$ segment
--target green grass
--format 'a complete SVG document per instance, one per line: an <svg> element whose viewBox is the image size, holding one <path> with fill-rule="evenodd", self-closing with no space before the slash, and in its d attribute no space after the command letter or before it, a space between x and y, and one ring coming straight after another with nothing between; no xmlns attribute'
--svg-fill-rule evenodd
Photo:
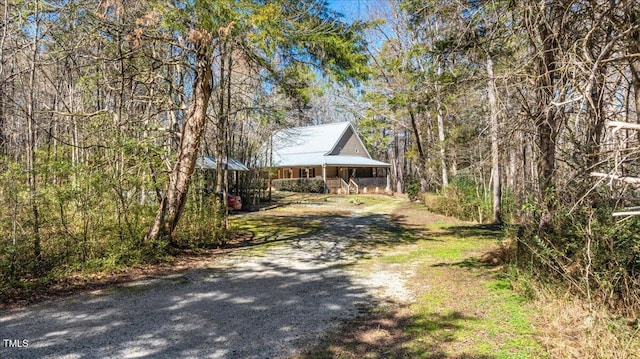
<svg viewBox="0 0 640 359"><path fill-rule="evenodd" d="M448 235L442 235L435 232L429 235L427 239L418 240L416 244L411 248L407 248L401 253L387 255L380 259L386 262L402 264L414 261L429 262L461 262L469 257L469 252L482 250L490 247L496 244L495 240L479 237L474 237L464 238ZM405 235L411 236L413 234L408 231Z"/></svg>
<svg viewBox="0 0 640 359"><path fill-rule="evenodd" d="M501 279L492 278L483 283L487 289L486 294L483 298L478 298L477 304L483 307L490 308L486 317L476 323L478 327L477 330L486 330L493 340L489 341L490 349L478 351L483 354L492 354L499 358L536 358L545 356L541 347L534 339L535 332L531 324L532 309L524 298L514 292L509 283ZM471 325L471 330L475 329Z"/></svg>
<svg viewBox="0 0 640 359"><path fill-rule="evenodd" d="M243 216L232 217L230 220L231 235L250 239L251 245L244 247L244 252L248 255L262 255L266 249L286 243L286 241L291 239L320 232L324 227L322 217L330 216L330 214L326 214L318 216L309 216L307 217L290 215L286 210L275 209L266 214L261 212L253 213Z"/></svg>
<svg viewBox="0 0 640 359"><path fill-rule="evenodd" d="M309 234L318 231L323 228L321 221L317 219L298 217L285 216L274 213L268 215L258 216L246 216L239 219L232 219L231 224L232 230L245 233L251 236L257 241L267 241L281 239L288 239Z"/></svg>
<svg viewBox="0 0 640 359"><path fill-rule="evenodd" d="M397 248L378 259L384 263L418 266L415 280L425 285L416 285L423 293L410 308L412 312L410 324L404 329L411 339L404 345L415 358L454 357L507 358L545 358L546 354L535 338L535 333L531 325L533 310L528 305L527 301L513 290L509 281L503 275L491 273L478 257L481 253L497 247L502 234L498 231L481 226L458 227L439 222L426 226L427 237L403 248Z"/></svg>
<svg viewBox="0 0 640 359"><path fill-rule="evenodd" d="M406 201L406 200L402 198L379 194L359 194L361 195L337 196L329 196L326 202L340 204L352 208L357 208L359 212L370 213L388 213L393 211Z"/></svg>

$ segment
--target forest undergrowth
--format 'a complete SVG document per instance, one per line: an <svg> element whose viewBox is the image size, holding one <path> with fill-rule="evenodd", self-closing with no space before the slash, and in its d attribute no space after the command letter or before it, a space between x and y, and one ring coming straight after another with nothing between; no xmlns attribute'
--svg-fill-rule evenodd
<svg viewBox="0 0 640 359"><path fill-rule="evenodd" d="M598 358L631 358L640 355L640 326L638 319L640 312L640 255L637 236L640 231L640 218L617 219L611 216L611 210L581 207L577 209L559 208L553 219L551 228L541 233L537 225L541 213L534 205L525 202L520 209L511 207L512 222L503 225L505 239L503 259L508 267L512 285L521 295L534 301L538 310L537 325L541 334L540 339L553 357ZM478 216L469 218L469 213L475 214L482 206L482 197L466 201L463 193L470 193L467 189L454 186L436 194L423 194L422 199L430 210L477 221Z"/></svg>

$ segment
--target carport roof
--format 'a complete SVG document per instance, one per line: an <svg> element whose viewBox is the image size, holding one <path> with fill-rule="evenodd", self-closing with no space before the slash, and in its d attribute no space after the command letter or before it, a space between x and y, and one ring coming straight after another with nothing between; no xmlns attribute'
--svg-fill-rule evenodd
<svg viewBox="0 0 640 359"><path fill-rule="evenodd" d="M203 169L211 169L216 170L217 166L216 158L212 156L205 156L197 158L196 163L196 168ZM249 171L249 169L240 161L233 158L229 158L228 165L228 170L239 171ZM222 162L223 169L225 166L227 162L223 161Z"/></svg>

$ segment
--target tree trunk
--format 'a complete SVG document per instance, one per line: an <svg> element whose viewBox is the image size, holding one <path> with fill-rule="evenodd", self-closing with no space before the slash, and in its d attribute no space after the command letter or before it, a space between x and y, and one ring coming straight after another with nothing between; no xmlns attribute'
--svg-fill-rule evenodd
<svg viewBox="0 0 640 359"><path fill-rule="evenodd" d="M420 182L421 191L425 193L427 189L426 166L426 157L422 143L420 133L415 116L413 109L409 108L409 113L411 121L412 128L416 139L416 144L418 152L418 163L417 168L418 175Z"/></svg>
<svg viewBox="0 0 640 359"><path fill-rule="evenodd" d="M458 175L458 151L456 146L454 146L450 148L450 159L451 157L449 171L452 176L455 177Z"/></svg>
<svg viewBox="0 0 640 359"><path fill-rule="evenodd" d="M605 116L603 116L603 103L602 98L604 86L604 75L601 69L596 69L597 73L594 77L590 86L588 117L589 121L587 124L588 128L587 130L586 147L585 151L587 156L586 167L586 171L594 171L599 162L599 155L600 147L605 125Z"/></svg>
<svg viewBox="0 0 640 359"><path fill-rule="evenodd" d="M8 21L8 0L4 1L2 24L3 24L2 32L0 35L0 154L6 153L7 137L5 130L6 123L5 114L5 95L4 90L5 86L4 81L4 50L5 42L7 35Z"/></svg>
<svg viewBox="0 0 640 359"><path fill-rule="evenodd" d="M206 113L212 90L211 81L212 72L211 65L211 44L199 44L196 56L196 74L193 85L193 93L191 102L185 118L175 163L171 172L164 196L162 200L153 224L148 233L147 240L154 241L166 237L173 246L172 234L176 227L186 201L191 178L193 172L206 122Z"/></svg>
<svg viewBox="0 0 640 359"><path fill-rule="evenodd" d="M488 78L487 89L490 112L490 117L489 121L490 125L491 149L492 176L493 190L493 222L498 224L502 223L501 202L502 195L501 190L500 160L499 156L498 135L499 130L497 101L495 81L493 70L493 61L491 55L487 53L486 67Z"/></svg>
<svg viewBox="0 0 640 359"><path fill-rule="evenodd" d="M512 144L513 147L509 148L508 157L509 155L509 166L506 183L507 188L510 193L515 193L515 189L517 173L517 148L514 146L519 146L520 142Z"/></svg>
<svg viewBox="0 0 640 359"><path fill-rule="evenodd" d="M393 133L394 135L392 150L391 152L392 156L392 161L396 187L396 192L403 193L404 183L404 178L403 163L401 157L401 153L404 153L404 151L400 151L400 143L398 129L394 123Z"/></svg>
<svg viewBox="0 0 640 359"><path fill-rule="evenodd" d="M442 185L447 187L449 183L448 178L448 173L446 159L445 142L444 119L444 115L440 99L436 99L437 115L437 119L438 135L440 158L441 165Z"/></svg>
<svg viewBox="0 0 640 359"><path fill-rule="evenodd" d="M26 151L27 155L27 165L29 189L29 200L33 218L32 226L33 230L33 236L34 258L39 262L41 258L40 227L39 211L37 201L37 183L35 165L35 151L36 135L35 112L36 101L35 96L36 92L35 85L35 80L36 64L38 57L38 38L40 30L40 22L39 5L36 0L34 18L35 24L35 28L31 45L32 47L32 53L30 65L28 85L27 121L28 131L27 136L28 138Z"/></svg>
<svg viewBox="0 0 640 359"><path fill-rule="evenodd" d="M637 57L632 57L629 61L629 65L632 78L632 83L634 95L634 101L636 117L636 122L640 124L640 59ZM629 24L637 24L640 18L640 11L635 1L628 1L625 7L626 16ZM629 49L628 50L629 54L640 54L640 29L630 32L628 44Z"/></svg>
<svg viewBox="0 0 640 359"><path fill-rule="evenodd" d="M442 181L443 188L449 185L448 176L447 163L446 159L445 140L444 117L444 110L442 104L442 97L441 85L438 84L436 87L436 109L438 132L438 138L440 150L439 149L440 154ZM441 65L438 65L437 70L438 77L441 76L443 71Z"/></svg>
<svg viewBox="0 0 640 359"><path fill-rule="evenodd" d="M535 115L538 147L540 154L537 165L540 198L543 205L543 212L539 222L539 232L546 232L551 226L551 220L555 212L555 180L556 158L556 141L558 132L559 120L556 108L550 104L554 95L557 44L553 34L546 24L538 24L538 35L542 43L542 53L537 54L537 60L536 69L538 76L536 83L536 111Z"/></svg>
<svg viewBox="0 0 640 359"><path fill-rule="evenodd" d="M218 204L222 210L223 217L220 220L219 224L221 228L222 238L219 239L224 243L227 229L228 215L228 197L229 193L228 176L228 168L229 154L228 150L229 144L229 130L228 132L231 95L231 58L228 41L224 40L221 44L220 65L219 69L220 83L219 96L218 100L219 109L217 119L217 136L215 142L216 170L216 193L222 193L221 200Z"/></svg>
<svg viewBox="0 0 640 359"><path fill-rule="evenodd" d="M5 115L5 106L4 102L5 97L4 90L4 86L2 76L2 72L0 69L0 155L7 153L6 150L7 140L6 142L5 126L6 122ZM2 60L1 55L0 57L0 63Z"/></svg>

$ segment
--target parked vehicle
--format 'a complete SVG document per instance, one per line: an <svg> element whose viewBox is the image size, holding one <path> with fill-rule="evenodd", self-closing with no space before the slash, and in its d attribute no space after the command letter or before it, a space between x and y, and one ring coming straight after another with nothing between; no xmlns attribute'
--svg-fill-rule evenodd
<svg viewBox="0 0 640 359"><path fill-rule="evenodd" d="M232 210L242 210L242 202L241 197L233 194L227 194L227 207ZM219 201L222 201L223 197L223 193L217 193L212 189L205 188L197 190L202 192L205 196L211 196L216 195Z"/></svg>
<svg viewBox="0 0 640 359"><path fill-rule="evenodd" d="M230 209L234 210L238 210L242 209L242 204L241 197L239 196L229 194L227 197L227 204L229 208Z"/></svg>

